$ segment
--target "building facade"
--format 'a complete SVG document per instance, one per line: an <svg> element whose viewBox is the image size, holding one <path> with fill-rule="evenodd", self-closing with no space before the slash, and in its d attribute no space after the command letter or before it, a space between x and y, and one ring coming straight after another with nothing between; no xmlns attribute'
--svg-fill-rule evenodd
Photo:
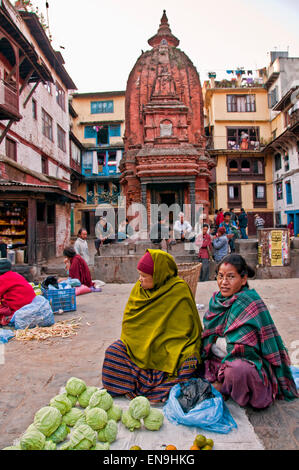
<svg viewBox="0 0 299 470"><path fill-rule="evenodd" d="M210 186L211 208L216 209L222 208L227 210L233 207L237 213L242 206L248 214L248 235L255 235L254 216L258 212L265 220L267 228L273 225L273 197L272 174L272 160L270 155L266 155L263 150L271 137L267 99L267 91L261 79L246 78L241 75L237 79L217 81L213 77L204 83L203 89L205 113L205 130L207 137L207 147L209 154L215 158L217 162Z"/></svg>
<svg viewBox="0 0 299 470"><path fill-rule="evenodd" d="M76 114L73 120L72 133L81 144L83 148L82 153L82 178L76 189L77 193L85 199L86 203L76 204L74 211L74 235L80 227L84 227L91 236L95 236L95 226L101 212L106 206L113 207L117 213L118 198L121 194L119 165L123 155L124 146L123 139L125 128L125 91L112 91L110 92L74 93L71 101L72 107Z"/></svg>
<svg viewBox="0 0 299 470"><path fill-rule="evenodd" d="M70 204L82 200L71 192L69 137L68 90L77 88L64 68L64 62L60 53L54 50L36 14L29 11L22 1L14 8L9 1L3 0L0 7L0 144L0 238L13 249L21 249L24 253L24 261L31 265L40 264L52 257L61 255L64 247L70 240Z"/></svg>
<svg viewBox="0 0 299 470"><path fill-rule="evenodd" d="M271 62L269 66L262 71L265 83L265 86L268 91L268 104L270 111L271 141L264 150L265 154L271 156L273 164L272 177L273 181L275 225L280 226L282 225L287 226L290 222L294 222L294 231L295 237L299 232L299 58L292 58L288 57L288 52L282 52L276 51L271 53Z"/></svg>
<svg viewBox="0 0 299 470"><path fill-rule="evenodd" d="M209 209L209 181L214 163L206 153L205 145L202 90L197 70L187 55L178 48L179 41L171 32L165 10L158 31L148 42L151 48L139 57L128 78L126 93L126 109L125 152L121 164L121 184L128 208L133 203L142 203L147 210L148 222L150 218L150 208L152 204L164 204L169 207L175 204L181 210L185 207L191 207L191 213L186 214L189 220L194 223L196 204L202 204L206 213Z"/></svg>

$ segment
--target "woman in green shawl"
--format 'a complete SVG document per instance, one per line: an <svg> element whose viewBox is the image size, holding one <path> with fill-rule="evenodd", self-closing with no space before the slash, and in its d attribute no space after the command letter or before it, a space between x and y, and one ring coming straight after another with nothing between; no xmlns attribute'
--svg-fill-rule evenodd
<svg viewBox="0 0 299 470"><path fill-rule="evenodd" d="M200 360L201 335L202 329L194 298L189 287L186 282L179 278L176 264L172 256L160 250L153 250L149 249L141 259L137 266L139 278L132 291L126 306L123 317L121 339L110 345L106 351L103 365L102 380L104 387L114 396L126 394L130 399L141 394L153 402L164 401L167 397L171 387L177 383L189 380L196 370Z"/></svg>
<svg viewBox="0 0 299 470"><path fill-rule="evenodd" d="M247 278L253 276L254 272L247 264L244 258L237 254L232 254L225 257L218 266L217 280L220 291L214 293L209 304L209 309L204 315L203 348L203 356L205 368L205 378L211 382L225 397L229 396L241 406L250 405L255 408L266 408L277 398L292 400L298 396L290 368L290 360L286 349L267 308L263 301L255 290L248 287Z"/></svg>

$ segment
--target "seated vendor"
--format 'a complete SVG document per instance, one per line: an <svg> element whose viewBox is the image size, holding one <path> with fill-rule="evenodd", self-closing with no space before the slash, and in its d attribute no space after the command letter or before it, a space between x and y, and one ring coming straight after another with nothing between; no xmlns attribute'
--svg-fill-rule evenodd
<svg viewBox="0 0 299 470"><path fill-rule="evenodd" d="M139 261L137 268L139 277L129 297L123 316L121 338L109 346L105 353L102 374L102 381L104 386L113 396L126 395L130 398L140 395L146 396L152 402L165 401L172 386L179 382L190 380L200 362L201 333L202 329L194 298L187 283L178 277L178 272L176 264L172 256L161 250L155 250L149 249Z"/></svg>
<svg viewBox="0 0 299 470"><path fill-rule="evenodd" d="M202 337L203 347L202 356L204 360L205 376L224 397L230 397L241 406L250 405L255 408L267 408L276 398L289 400L298 397L295 384L290 369L290 361L287 351L265 304L257 292L249 287L247 279L254 276L254 270L249 267L243 257L237 254L232 254L227 256L218 264L217 277L219 292L214 293L209 304L209 308L204 317L204 329Z"/></svg>
<svg viewBox="0 0 299 470"><path fill-rule="evenodd" d="M77 254L74 248L72 246L64 248L63 255L66 257L64 261L66 265L66 269L70 278L74 279L78 279L81 283L81 284L91 288L93 285L89 268L85 260L81 256ZM59 279L59 283L60 282L65 279Z"/></svg>
<svg viewBox="0 0 299 470"><path fill-rule="evenodd" d="M33 288L22 275L11 271L12 267L11 262L7 259L0 259L0 325L4 326L9 323L14 313L22 307L31 303L36 296Z"/></svg>

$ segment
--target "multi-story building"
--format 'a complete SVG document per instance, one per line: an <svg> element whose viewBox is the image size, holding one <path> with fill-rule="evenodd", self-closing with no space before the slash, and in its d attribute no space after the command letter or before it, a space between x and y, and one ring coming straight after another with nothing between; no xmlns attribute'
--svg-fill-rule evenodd
<svg viewBox="0 0 299 470"><path fill-rule="evenodd" d="M0 5L0 142L0 238L14 248L22 248L25 260L30 265L39 264L50 257L61 255L64 247L70 240L70 203L82 201L81 197L71 194L69 135L68 92L77 88L65 69L63 59L60 53L54 50L37 15L29 10L20 0L14 8L8 0L3 0Z"/></svg>
<svg viewBox="0 0 299 470"><path fill-rule="evenodd" d="M77 193L85 199L87 203L76 204L74 216L74 233L81 227L85 227L89 235L95 236L95 226L98 219L97 208L108 205L116 208L120 191L120 177L119 164L123 154L123 139L125 124L125 91L113 91L109 92L73 93L71 104L76 115L73 119L72 133L83 146L82 157L82 174L83 180L78 184Z"/></svg>
<svg viewBox="0 0 299 470"><path fill-rule="evenodd" d="M288 57L288 52L282 52L276 51L271 53L271 62L268 68L261 70L261 74L264 76L265 86L268 91L268 100L270 111L271 141L266 147L264 153L272 157L273 167L273 175L274 204L275 222L276 226L289 224L293 220L295 236L299 233L299 58L294 58Z"/></svg>
<svg viewBox="0 0 299 470"><path fill-rule="evenodd" d="M236 79L217 81L213 77L204 83L203 90L206 134L208 138L207 149L210 155L216 158L217 163L210 186L211 209L217 209L221 207L225 210L235 208L237 213L242 206L248 214L248 235L255 234L254 216L257 212L266 220L266 226L273 226L273 197L272 176L272 163L271 156L263 153L263 149L271 137L267 100L268 98L267 91L261 79L250 76L242 78L241 70Z"/></svg>

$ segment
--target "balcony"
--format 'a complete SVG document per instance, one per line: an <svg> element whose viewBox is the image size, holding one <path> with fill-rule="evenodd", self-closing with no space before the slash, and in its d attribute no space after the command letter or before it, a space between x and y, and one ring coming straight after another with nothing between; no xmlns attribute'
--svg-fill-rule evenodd
<svg viewBox="0 0 299 470"><path fill-rule="evenodd" d="M298 124L299 120L299 109L296 109L290 116L290 126L292 127L296 124Z"/></svg>
<svg viewBox="0 0 299 470"><path fill-rule="evenodd" d="M17 90L15 86L4 81L5 80L0 80L0 120L10 120L19 121L22 117L19 112L19 99Z"/></svg>
<svg viewBox="0 0 299 470"><path fill-rule="evenodd" d="M222 136L207 136L207 150L226 150L242 152L247 151L261 151L262 147L263 147L259 140L254 137L250 138L247 142L242 142L242 138L237 135L235 136L228 136L230 137Z"/></svg>

